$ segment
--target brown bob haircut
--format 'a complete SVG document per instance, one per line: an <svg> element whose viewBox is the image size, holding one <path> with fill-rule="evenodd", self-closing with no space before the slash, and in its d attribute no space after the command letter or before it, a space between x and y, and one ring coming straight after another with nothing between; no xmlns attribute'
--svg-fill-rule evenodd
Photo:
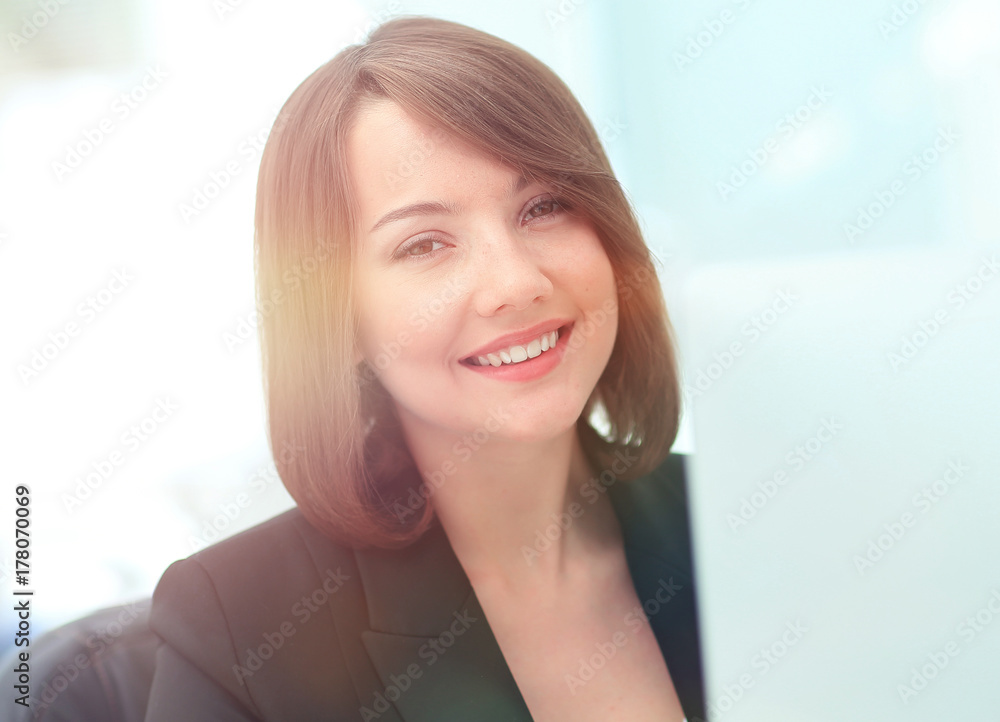
<svg viewBox="0 0 1000 722"><path fill-rule="evenodd" d="M679 393L671 331L654 265L633 211L609 164L595 129L566 85L545 65L520 48L491 35L460 24L432 18L397 18L378 27L364 44L348 46L312 74L292 94L278 115L262 156L257 191L255 242L259 326L271 448L281 479L307 519L329 537L352 547L402 547L418 539L433 521L432 503L421 503L429 493L407 449L392 402L369 364L352 362L358 315L351 295L357 212L346 167L346 141L360 105L377 99L390 99L412 116L431 123L529 178L549 185L572 212L581 213L593 224L611 262L618 285L618 331L611 357L577 424L582 446L603 484L633 478L651 471L666 457L678 431ZM637 458L624 473L611 474L610 464L625 451ZM595 429L591 420L596 408L604 412L603 433Z"/></svg>

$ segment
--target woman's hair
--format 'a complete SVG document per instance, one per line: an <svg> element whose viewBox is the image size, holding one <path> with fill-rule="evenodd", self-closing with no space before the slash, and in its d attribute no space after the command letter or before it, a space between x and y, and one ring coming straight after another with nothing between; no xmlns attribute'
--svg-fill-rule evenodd
<svg viewBox="0 0 1000 722"><path fill-rule="evenodd" d="M352 268L356 245L357 210L347 170L347 138L361 104L387 98L415 118L430 122L532 180L549 185L568 207L591 221L610 260L618 286L618 332L610 359L577 424L582 445L604 484L636 477L656 467L668 454L678 429L679 391L669 324L657 275L633 211L610 166L594 128L566 85L545 65L523 50L492 35L452 22L429 18L398 18L379 26L364 44L347 47L313 73L293 93L279 113L263 153L258 181L255 226L258 317L271 448L281 479L307 519L333 539L355 547L401 547L417 540L434 518L389 397L370 365L352 363L358 315L352 296ZM448 137L444 134L399 160L401 178ZM594 410L605 413L601 432L590 424ZM585 335L597 318L577 325L573 332Z"/></svg>

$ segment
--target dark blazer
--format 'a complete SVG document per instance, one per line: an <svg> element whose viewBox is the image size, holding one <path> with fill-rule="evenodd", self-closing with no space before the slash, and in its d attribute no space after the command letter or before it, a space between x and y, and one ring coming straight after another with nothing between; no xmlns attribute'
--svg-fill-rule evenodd
<svg viewBox="0 0 1000 722"><path fill-rule="evenodd" d="M245 720L379 720L383 722L515 722L531 718L473 590L439 523L418 541L404 550L352 550L323 537L296 508L168 567L154 593L151 626L161 639L146 718L147 722ZM639 600L644 604L688 720L704 718L704 700L682 458L672 454L657 470L635 481L613 483L606 488L622 526L628 564Z"/></svg>

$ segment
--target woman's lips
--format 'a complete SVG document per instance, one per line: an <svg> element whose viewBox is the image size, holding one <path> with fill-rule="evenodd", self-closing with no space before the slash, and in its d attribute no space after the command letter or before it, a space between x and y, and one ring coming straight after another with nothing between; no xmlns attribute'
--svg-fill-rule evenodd
<svg viewBox="0 0 1000 722"><path fill-rule="evenodd" d="M537 336L530 341L514 344L486 353L480 353L461 359L460 363L473 366L492 366L496 367L512 365L528 362L556 348L560 339L567 335L574 324L571 322ZM494 357L500 361L500 365L493 363Z"/></svg>
<svg viewBox="0 0 1000 722"><path fill-rule="evenodd" d="M502 362L498 367L492 363L484 366L479 363L478 359L463 359L460 363L479 374L499 379L515 381L531 380L543 376L560 364L565 354L574 323L558 327L556 345L534 357L515 363Z"/></svg>
<svg viewBox="0 0 1000 722"><path fill-rule="evenodd" d="M539 340L543 335L564 327L572 323L571 319L552 318L516 332L508 333L495 339L491 342L470 353L462 360L475 362L479 356L485 357L489 354L498 354L502 350L508 350L514 346L526 346L535 340Z"/></svg>
<svg viewBox="0 0 1000 722"><path fill-rule="evenodd" d="M504 364L512 364L521 363L537 357L555 347L559 336L559 331L558 329L542 334L529 342L510 346L493 352L484 354L468 359L470 363L482 366L491 365L495 367L499 367Z"/></svg>

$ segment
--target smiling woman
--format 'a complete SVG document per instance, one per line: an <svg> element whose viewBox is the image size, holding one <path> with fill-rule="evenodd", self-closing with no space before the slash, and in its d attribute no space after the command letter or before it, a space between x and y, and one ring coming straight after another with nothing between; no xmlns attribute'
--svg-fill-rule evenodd
<svg viewBox="0 0 1000 722"><path fill-rule="evenodd" d="M260 320L270 438L277 468L297 508L169 567L154 594L151 627L160 638L147 721L228 719L641 720L677 722L705 715L682 462L669 453L678 425L678 387L669 325L651 256L591 123L566 86L545 65L507 42L459 24L426 18L403 18L379 26L365 44L349 47L310 76L288 99L264 150L258 183L256 242L259 299L285 298Z"/></svg>
<svg viewBox="0 0 1000 722"><path fill-rule="evenodd" d="M574 417L585 455L600 470L620 447L641 448L640 460L630 471L635 477L653 469L668 451L676 433L679 409L674 359L661 290L634 215L610 167L593 126L564 83L534 57L497 38L444 20L402 19L384 24L365 45L348 48L305 81L285 104L264 155L259 178L257 220L258 293L263 299L284 287L286 274L317 258L323 262L297 298L263 320L261 329L267 379L272 446L309 438L342 440L338 446L279 466L279 472L306 515L326 533L349 544L406 545L424 533L433 515L432 509L403 525L390 510L393 493L407 492L414 481L410 450L401 447L395 395L384 386L398 357L465 309L493 321L467 325L449 350L467 356L501 336L567 314L565 327L578 316L574 349L598 330L616 340L609 359L586 393L586 406ZM612 307L567 309L570 300L559 298L535 301L553 283L542 264L565 266L578 253L585 269L598 245L618 289ZM389 312L393 331L382 330L364 358L365 318ZM599 435L590 424L591 414L598 406L610 421L610 431ZM590 270L575 271L562 280L578 284ZM598 288L579 289L600 296Z"/></svg>
<svg viewBox="0 0 1000 722"><path fill-rule="evenodd" d="M457 139L438 148L412 177L390 189L382 179L402 152L428 138L433 130L411 120L399 106L383 99L361 112L348 141L348 166L357 191L359 224L376 230L360 234L354 274L359 321L357 361L374 357L394 339L408 332L409 320L399 309L430 306L450 281L466 291L446 303L429 329L412 337L404 350L377 377L391 397L419 469L436 469L447 459L455 438L476 428L492 407L502 407L509 418L476 460L493 467L509 455L506 440L547 443L575 426L611 355L617 329L615 276L599 238L587 218L563 207L544 183L529 180ZM573 353L567 343L576 327L606 307L613 309ZM447 199L444 203L406 203L430 195ZM381 210L400 204L405 212ZM446 407L438 403L441 398L453 399Z"/></svg>

